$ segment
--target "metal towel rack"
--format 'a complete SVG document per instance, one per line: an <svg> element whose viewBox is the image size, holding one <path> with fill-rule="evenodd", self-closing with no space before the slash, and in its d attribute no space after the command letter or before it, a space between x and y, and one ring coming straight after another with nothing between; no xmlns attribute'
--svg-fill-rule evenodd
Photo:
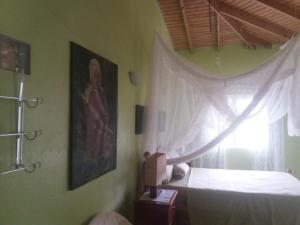
<svg viewBox="0 0 300 225"><path fill-rule="evenodd" d="M14 168L0 173L0 175L9 174L15 172L21 171L23 170L29 173L35 172L36 168L41 167L41 162L36 162L32 164L28 165L23 164L23 146L24 136L27 140L32 141L34 140L43 133L39 130L31 131L24 131L24 108L25 104L28 108L34 108L41 104L42 104L43 100L39 98L31 99L25 99L23 95L24 95L24 76L22 73L19 83L19 92L17 97L11 96L0 96L0 99L3 99L17 101L18 105L17 122L17 131L15 132L0 133L0 137L16 137L16 146L15 153L16 157L15 161Z"/></svg>

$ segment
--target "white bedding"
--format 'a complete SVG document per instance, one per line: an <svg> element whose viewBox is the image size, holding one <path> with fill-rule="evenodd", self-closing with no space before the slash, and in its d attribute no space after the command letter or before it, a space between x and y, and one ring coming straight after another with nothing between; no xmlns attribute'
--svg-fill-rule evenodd
<svg viewBox="0 0 300 225"><path fill-rule="evenodd" d="M238 170L207 169L201 168L192 168L191 171L187 186L188 188L201 189L206 189L220 191L227 191L247 193L269 194L274 195L281 195L300 196L300 181L291 175L287 173L280 172L262 171Z"/></svg>
<svg viewBox="0 0 300 225"><path fill-rule="evenodd" d="M191 225L300 225L300 181L287 173L276 172L254 171L224 170L212 169L192 168L189 177L186 182L178 183L171 183L170 186L178 185L178 189L186 189L188 198L188 208Z"/></svg>

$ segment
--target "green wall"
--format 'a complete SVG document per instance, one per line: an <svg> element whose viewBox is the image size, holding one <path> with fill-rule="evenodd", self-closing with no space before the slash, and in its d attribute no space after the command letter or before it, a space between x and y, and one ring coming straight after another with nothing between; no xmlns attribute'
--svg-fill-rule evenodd
<svg viewBox="0 0 300 225"><path fill-rule="evenodd" d="M170 40L157 4L155 0L42 0L0 0L0 33L2 33L31 44L32 56L32 74L26 78L25 97L44 97L44 103L37 108L32 110L26 108L25 123L25 130L38 129L43 130L43 135L33 142L25 141L24 150L24 162L30 162L41 161L42 167L34 173L30 174L23 172L0 176L0 225L25 225L75 225L84 224L92 216L99 211L116 210L128 217L132 218L133 201L135 196L138 162L138 140L134 133L134 127L135 103L145 103L146 84L150 73L152 44L155 31L159 32L170 46ZM119 73L118 106L118 138L117 169L73 191L68 191L69 115L69 44L71 40L118 64ZM16 116L15 107L10 101L0 101L0 131L14 130L15 125L14 121ZM7 168L13 160L14 138L0 138L0 167L1 171ZM16 76L11 72L0 70L0 95L16 95ZM141 84L136 87L130 84L128 77L128 70L136 71L140 76Z"/></svg>
<svg viewBox="0 0 300 225"><path fill-rule="evenodd" d="M249 71L265 61L279 49L279 45L275 45L272 49L259 48L255 50L248 49L241 45L228 45L219 50L219 51L213 48L204 48L193 52L187 51L179 51L177 52L190 61L200 66L204 69L213 73L218 74L221 76L228 76L237 75ZM300 179L300 166L299 162L300 156L300 138L296 137L289 137L286 131L285 144L286 157L285 162L287 168L293 169L295 175ZM251 169L251 159L250 161L251 152L237 149L229 149L225 155L225 164L228 169Z"/></svg>
<svg viewBox="0 0 300 225"><path fill-rule="evenodd" d="M266 60L269 57L277 51L278 51L278 46L275 46L271 49L258 48L255 50L248 49L241 45L237 44L235 45L228 45L224 47L219 50L212 48L204 48L197 50L193 52L187 51L179 51L179 55L180 54L190 61L200 66L204 69L213 73L218 74L221 76L228 76L237 75L249 71Z"/></svg>

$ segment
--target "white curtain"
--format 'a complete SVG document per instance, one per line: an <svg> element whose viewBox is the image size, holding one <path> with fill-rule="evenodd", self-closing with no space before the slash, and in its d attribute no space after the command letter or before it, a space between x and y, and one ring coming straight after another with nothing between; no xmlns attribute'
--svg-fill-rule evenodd
<svg viewBox="0 0 300 225"><path fill-rule="evenodd" d="M285 171L284 161L285 163L284 146L284 127L283 118L273 123L269 124L267 118L267 113L260 113L260 114L245 121L234 131L219 144L212 149L206 152L198 158L192 161L192 166L195 167L207 168L232 169L231 167L225 164L225 154L227 161L236 160L241 160L241 164L246 164L252 161L252 169L254 170ZM238 159L230 153L233 149L241 154L243 150L248 152ZM244 166L239 169L245 168Z"/></svg>
<svg viewBox="0 0 300 225"><path fill-rule="evenodd" d="M203 153L215 147L244 121L263 112L268 112L268 123L273 123L288 113L288 135L300 136L300 119L298 115L300 111L300 67L299 63L300 45L299 37L293 39L278 53L262 65L252 71L234 77L222 78L202 70L180 57L166 46L157 35L154 48L153 68L150 98L148 104L146 118L145 142L144 150L151 152L159 151L171 156L174 151L180 156L174 157L168 156L168 164L174 164L189 161L199 157ZM238 103L239 99L243 99L243 106ZM223 124L220 128L220 120Z"/></svg>
<svg viewBox="0 0 300 225"><path fill-rule="evenodd" d="M192 161L192 167L209 168L219 169L223 169L225 168L225 164L224 149L220 148L220 145L217 146L219 147L216 147L204 153L198 158Z"/></svg>
<svg viewBox="0 0 300 225"><path fill-rule="evenodd" d="M285 160L284 147L284 125L283 118L269 125L268 130L269 128L268 138L266 141L267 145L265 148L259 149L259 148L254 150L253 153L254 153L253 160L253 164L252 168L256 170L266 170L279 171L283 171L285 170L285 166L284 164Z"/></svg>

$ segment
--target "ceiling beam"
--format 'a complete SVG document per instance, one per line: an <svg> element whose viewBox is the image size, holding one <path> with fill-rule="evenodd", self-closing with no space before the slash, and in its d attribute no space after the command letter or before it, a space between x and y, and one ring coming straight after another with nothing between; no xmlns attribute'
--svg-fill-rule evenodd
<svg viewBox="0 0 300 225"><path fill-rule="evenodd" d="M216 23L217 27L216 25L217 29L217 49L220 49L221 47L221 42L220 38L221 40L220 27L220 19L218 14L216 14Z"/></svg>
<svg viewBox="0 0 300 225"><path fill-rule="evenodd" d="M242 39L249 48L256 48L255 43L254 43L250 41L248 36L244 33L239 25L235 21L228 17L223 15L222 14L220 10L220 6L218 2L214 0L202 0L205 2L212 7L212 8L219 17L223 19L226 24Z"/></svg>
<svg viewBox="0 0 300 225"><path fill-rule="evenodd" d="M248 41L254 45L254 49L257 45L259 45L266 48L271 48L272 46L273 45L269 42L259 38L249 33L247 33L239 26L237 25L235 20L229 17L224 15L224 17L231 25L237 27L234 29L238 29L240 34L246 37L247 37Z"/></svg>
<svg viewBox="0 0 300 225"><path fill-rule="evenodd" d="M194 50L193 49L193 46L191 38L191 36L189 28L188 20L186 14L185 6L184 4L184 0L179 0L182 14L184 23L185 31L186 29L186 34L187 38L190 51Z"/></svg>
<svg viewBox="0 0 300 225"><path fill-rule="evenodd" d="M292 36L293 32L279 26L269 23L258 18L254 16L251 16L245 12L235 8L223 3L224 4L220 4L220 10L222 14L232 18L241 22L255 27L259 29L274 35L285 40L289 40Z"/></svg>
<svg viewBox="0 0 300 225"><path fill-rule="evenodd" d="M260 4L273 10L275 10L282 14L283 14L291 18L292 19L297 20L295 21L300 22L300 11L290 7L285 4L279 3L279 1L269 0L252 0Z"/></svg>

